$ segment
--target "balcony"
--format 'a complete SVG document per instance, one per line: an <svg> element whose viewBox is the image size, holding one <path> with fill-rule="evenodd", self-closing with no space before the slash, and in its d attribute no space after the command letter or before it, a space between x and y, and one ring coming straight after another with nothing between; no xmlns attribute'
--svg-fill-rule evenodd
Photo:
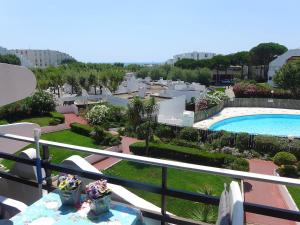
<svg viewBox="0 0 300 225"><path fill-rule="evenodd" d="M203 223L180 217L167 213L167 197L171 197L208 204L218 205L220 201L219 197L170 188L167 184L168 178L168 169L172 168L200 173L206 173L234 178L240 182L241 188L244 180L254 180L263 182L287 185L300 186L300 180L288 178L244 172L185 163L139 156L107 151L84 147L49 141L40 140L37 135L35 139L11 134L0 134L0 138L4 138L17 141L32 143L36 145L37 153L36 159L26 159L18 156L0 152L0 158L8 159L25 165L34 166L37 176L37 180L28 180L4 171L0 172L1 178L27 187L28 193L32 197L26 196L17 200L30 202L35 197L34 201L38 199L45 193L53 191L56 183L54 174L59 172L75 174L86 179L94 180L105 179L112 185L119 185L123 187L136 189L154 193L160 195L161 203L161 207L159 211L154 211L138 206L147 224L177 224L198 225ZM116 158L133 162L156 166L161 168L161 185L159 186L125 179L118 177L105 175L103 174L80 169L61 164L51 164L50 151L49 147L58 147L66 149L70 151L79 152ZM256 204L244 201L242 204L242 209L244 213L249 212L262 215L300 222L300 212L272 207L271 206ZM122 199L114 198L112 200L122 201ZM46 172L42 177L42 171ZM12 198L15 196L6 196ZM135 208L138 205L133 204ZM5 188L0 188L0 191Z"/></svg>

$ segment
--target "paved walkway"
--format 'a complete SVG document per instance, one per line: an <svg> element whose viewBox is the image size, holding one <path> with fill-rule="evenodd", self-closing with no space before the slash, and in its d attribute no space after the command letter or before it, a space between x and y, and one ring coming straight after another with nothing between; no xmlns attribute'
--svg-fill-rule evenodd
<svg viewBox="0 0 300 225"><path fill-rule="evenodd" d="M94 164L93 166L97 168L99 170L104 170L109 168L115 164L121 161L120 159L112 158L108 158L106 159L101 161ZM121 151L122 153L131 154L130 149L129 151L129 146L133 143L140 141L137 139L124 136L122 137L121 146Z"/></svg>
<svg viewBox="0 0 300 225"><path fill-rule="evenodd" d="M48 133L55 132L63 130L68 129L70 128L70 124L74 122L80 123L83 124L87 124L87 121L83 118L74 114L64 114L65 118L65 122L64 124L60 124L53 126L49 126L41 127L41 131L43 134Z"/></svg>
<svg viewBox="0 0 300 225"><path fill-rule="evenodd" d="M87 120L85 120L85 119L81 117L76 115L77 114L64 114L65 118L65 125L66 123L69 128L70 126L70 124L74 122L76 122L82 124L87 124Z"/></svg>
<svg viewBox="0 0 300 225"><path fill-rule="evenodd" d="M244 188L245 196L245 201L255 203L281 208L288 209L288 206L285 201L279 190L279 185L263 182L245 180ZM246 219L247 223L251 224L274 225L296 225L296 223L288 220L277 219L277 218L265 216L260 215L251 213L246 213ZM273 162L256 159L253 159L249 161L250 163L250 172L259 173L263 174L274 175L274 171L277 167Z"/></svg>

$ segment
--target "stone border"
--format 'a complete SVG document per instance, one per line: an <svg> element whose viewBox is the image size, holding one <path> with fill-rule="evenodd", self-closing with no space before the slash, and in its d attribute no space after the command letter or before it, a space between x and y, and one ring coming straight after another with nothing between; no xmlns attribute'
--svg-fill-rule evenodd
<svg viewBox="0 0 300 225"><path fill-rule="evenodd" d="M212 124L216 123L225 119L242 116L256 115L263 114L283 114L300 115L300 110L289 109L271 108L250 107L227 107L222 110L222 111L215 115L205 120L198 122L193 125L193 127L200 129L208 129Z"/></svg>

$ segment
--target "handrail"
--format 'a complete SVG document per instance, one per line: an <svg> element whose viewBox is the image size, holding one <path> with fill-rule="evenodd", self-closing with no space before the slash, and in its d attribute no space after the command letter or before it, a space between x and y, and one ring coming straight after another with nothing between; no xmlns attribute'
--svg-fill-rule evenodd
<svg viewBox="0 0 300 225"><path fill-rule="evenodd" d="M127 154L96 149L92 148L73 145L50 141L40 139L39 142L42 145L48 146L59 147L67 149L74 151L78 151L93 154L116 158L151 165L170 168L206 173L234 178L239 179L244 179L253 180L272 183L295 186L300 186L300 180L291 178L281 177L276 176L253 173L213 167L199 165L168 160L147 157ZM30 143L34 143L34 138L17 135L0 133L0 137L6 138L14 140L23 141Z"/></svg>

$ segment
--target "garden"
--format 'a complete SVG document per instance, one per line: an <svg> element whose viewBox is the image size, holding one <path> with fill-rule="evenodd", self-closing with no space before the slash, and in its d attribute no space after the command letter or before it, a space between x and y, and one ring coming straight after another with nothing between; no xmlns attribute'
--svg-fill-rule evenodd
<svg viewBox="0 0 300 225"><path fill-rule="evenodd" d="M55 111L55 103L52 95L46 92L42 91L38 91L31 96L19 101L0 108L0 124L14 123L19 122L29 122L39 124L42 128L42 126L55 125L62 123L64 123L64 115Z"/></svg>

